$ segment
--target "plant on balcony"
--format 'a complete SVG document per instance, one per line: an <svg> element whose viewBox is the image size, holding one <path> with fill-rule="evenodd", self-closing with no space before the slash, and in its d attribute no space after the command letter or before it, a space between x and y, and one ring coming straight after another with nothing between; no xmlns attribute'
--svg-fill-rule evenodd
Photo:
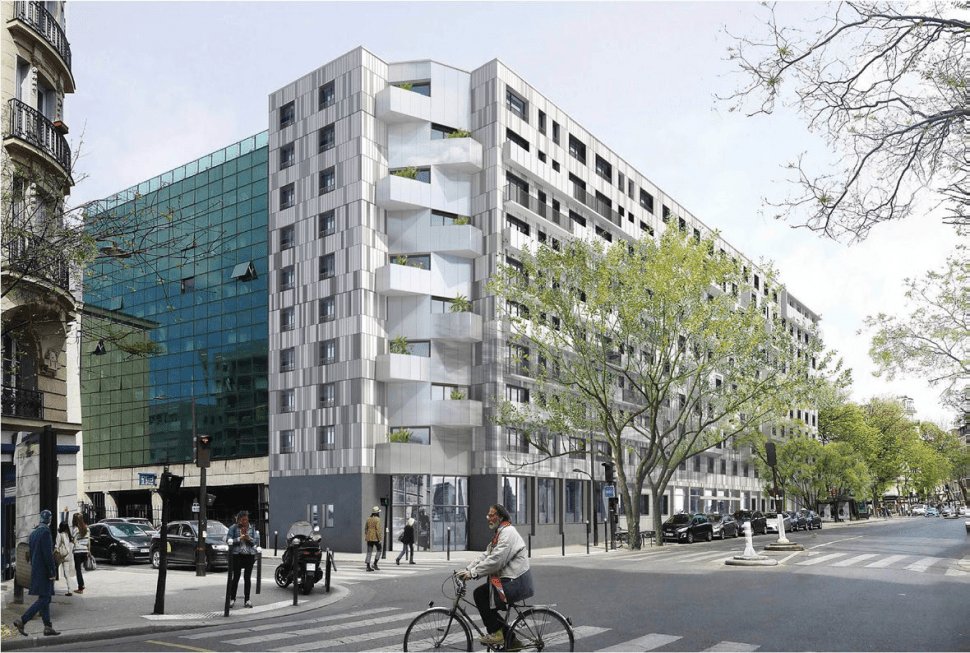
<svg viewBox="0 0 970 653"><path fill-rule="evenodd" d="M390 432L388 436L389 442L396 443L408 443L414 433L409 429L405 428Z"/></svg>
<svg viewBox="0 0 970 653"><path fill-rule="evenodd" d="M447 138L467 138L471 136L471 134L468 130L458 129L447 135Z"/></svg>
<svg viewBox="0 0 970 653"><path fill-rule="evenodd" d="M453 224L458 225L466 225L470 223L470 218L466 216L461 216L455 219Z"/></svg>
<svg viewBox="0 0 970 653"><path fill-rule="evenodd" d="M409 179L416 180L418 175L418 169L410 165L409 167L398 170L391 172L393 175Z"/></svg>
<svg viewBox="0 0 970 653"><path fill-rule="evenodd" d="M451 300L450 312L456 313L467 312L471 312L473 308L472 301L468 299L465 295L460 294Z"/></svg>
<svg viewBox="0 0 970 653"><path fill-rule="evenodd" d="M398 255L393 259L393 263L399 265L408 265L408 255Z"/></svg>
<svg viewBox="0 0 970 653"><path fill-rule="evenodd" d="M393 85L404 90L411 90L413 86L413 83L399 83Z"/></svg>
<svg viewBox="0 0 970 653"><path fill-rule="evenodd" d="M450 400L464 400L466 395L464 391L458 388L453 388L450 393Z"/></svg>
<svg viewBox="0 0 970 653"><path fill-rule="evenodd" d="M391 340L389 344L390 353L410 355L412 347L405 336L399 335Z"/></svg>

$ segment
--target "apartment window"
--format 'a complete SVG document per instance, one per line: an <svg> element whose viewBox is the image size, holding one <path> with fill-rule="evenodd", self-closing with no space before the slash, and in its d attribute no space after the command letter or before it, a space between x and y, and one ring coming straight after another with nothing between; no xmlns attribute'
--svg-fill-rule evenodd
<svg viewBox="0 0 970 653"><path fill-rule="evenodd" d="M557 523L556 504L557 479L539 478L537 482L538 523L544 523L548 524Z"/></svg>
<svg viewBox="0 0 970 653"><path fill-rule="evenodd" d="M738 476L739 470L739 466L737 461L732 461L732 475L734 476Z"/></svg>
<svg viewBox="0 0 970 653"><path fill-rule="evenodd" d="M537 153L539 161L543 163L547 163L547 158L545 153L541 151L538 151Z"/></svg>
<svg viewBox="0 0 970 653"><path fill-rule="evenodd" d="M574 136L570 134L569 139L569 151L570 155L584 165L586 164L586 146Z"/></svg>
<svg viewBox="0 0 970 653"><path fill-rule="evenodd" d="M295 238L295 229L293 225L284 227L280 229L280 251L285 250L293 247Z"/></svg>
<svg viewBox="0 0 970 653"><path fill-rule="evenodd" d="M319 347L319 351L320 365L331 364L338 361L337 338L321 341Z"/></svg>
<svg viewBox="0 0 970 653"><path fill-rule="evenodd" d="M292 348L287 348L280 351L280 372L287 372L295 369L295 350Z"/></svg>
<svg viewBox="0 0 970 653"><path fill-rule="evenodd" d="M640 194L640 205L653 215L654 209L654 199L652 195L645 190L641 189Z"/></svg>
<svg viewBox="0 0 970 653"><path fill-rule="evenodd" d="M389 170L390 174L401 177L429 184L431 183L431 172L430 168L404 168L400 169Z"/></svg>
<svg viewBox="0 0 970 653"><path fill-rule="evenodd" d="M295 164L295 143L290 143L280 148L280 169L285 169Z"/></svg>
<svg viewBox="0 0 970 653"><path fill-rule="evenodd" d="M318 427L317 436L317 451L330 451L335 449L335 426L331 425Z"/></svg>
<svg viewBox="0 0 970 653"><path fill-rule="evenodd" d="M290 265L281 269L279 279L280 287L280 291L292 289L295 287L295 271L294 266Z"/></svg>
<svg viewBox="0 0 970 653"><path fill-rule="evenodd" d="M506 400L510 402L519 403L529 403L529 390L523 387L511 385L506 385Z"/></svg>
<svg viewBox="0 0 970 653"><path fill-rule="evenodd" d="M280 331L289 331L295 329L295 315L293 307L283 308L280 312Z"/></svg>
<svg viewBox="0 0 970 653"><path fill-rule="evenodd" d="M431 85L430 81L416 81L414 82L404 82L396 83L394 84L410 91L430 98L431 92Z"/></svg>
<svg viewBox="0 0 970 653"><path fill-rule="evenodd" d="M510 427L506 427L506 447L508 452L528 453L529 447L529 442L527 432L521 429Z"/></svg>
<svg viewBox="0 0 970 653"><path fill-rule="evenodd" d="M507 128L506 131L506 136L507 140L512 142L527 152L530 151L530 145L528 141L512 130Z"/></svg>
<svg viewBox="0 0 970 653"><path fill-rule="evenodd" d="M334 80L320 87L319 92L319 104L318 109L321 110L334 104L335 100L335 89Z"/></svg>
<svg viewBox="0 0 970 653"><path fill-rule="evenodd" d="M195 291L195 277L189 277L181 280L181 294L186 294Z"/></svg>
<svg viewBox="0 0 970 653"><path fill-rule="evenodd" d="M294 206L295 202L295 185L292 183L284 186L280 189L280 211Z"/></svg>
<svg viewBox="0 0 970 653"><path fill-rule="evenodd" d="M417 444L430 445L430 427L425 426L421 427L417 426L399 426L390 428L391 437L389 438L391 442L399 442L411 444ZM406 431L408 434L406 437L401 433Z"/></svg>
<svg viewBox="0 0 970 653"><path fill-rule="evenodd" d="M295 123L295 102L291 101L280 108L280 123L279 125L280 129L284 128Z"/></svg>
<svg viewBox="0 0 970 653"><path fill-rule="evenodd" d="M629 198L633 199L634 195L634 183L632 179L629 179L627 185L627 193Z"/></svg>
<svg viewBox="0 0 970 653"><path fill-rule="evenodd" d="M546 134L546 115L541 109L538 113L538 131L542 134Z"/></svg>
<svg viewBox="0 0 970 653"><path fill-rule="evenodd" d="M294 453L295 449L295 434L293 430L284 430L279 432L279 449L281 454L285 454Z"/></svg>
<svg viewBox="0 0 970 653"><path fill-rule="evenodd" d="M335 300L334 295L326 298L319 300L319 318L320 322L324 322L333 321L335 318Z"/></svg>
<svg viewBox="0 0 970 653"><path fill-rule="evenodd" d="M701 470L701 457L696 455L693 459L693 471L698 472L702 471Z"/></svg>
<svg viewBox="0 0 970 653"><path fill-rule="evenodd" d="M530 229L529 224L509 214L506 214L506 218L507 226L527 236L530 236Z"/></svg>
<svg viewBox="0 0 970 653"><path fill-rule="evenodd" d="M617 172L618 180L617 185L621 193L622 193L625 187L625 175L621 172Z"/></svg>
<svg viewBox="0 0 970 653"><path fill-rule="evenodd" d="M431 350L430 341L409 341L410 353L413 356L431 357Z"/></svg>
<svg viewBox="0 0 970 653"><path fill-rule="evenodd" d="M459 136L453 136L456 132L460 131L459 129L435 123L432 123L431 128L431 140L440 140L454 137L456 138Z"/></svg>
<svg viewBox="0 0 970 653"><path fill-rule="evenodd" d="M565 480L565 522L570 523L581 523L585 521L585 481L581 480Z"/></svg>
<svg viewBox="0 0 970 653"><path fill-rule="evenodd" d="M557 122L553 121L552 126L552 136L554 144L560 144L560 126Z"/></svg>
<svg viewBox="0 0 970 653"><path fill-rule="evenodd" d="M450 226L458 224L468 224L471 222L469 217L437 210L432 210L431 215L431 226Z"/></svg>
<svg viewBox="0 0 970 653"><path fill-rule="evenodd" d="M669 223L671 214L670 208L663 204L662 209L662 219L664 223Z"/></svg>
<svg viewBox="0 0 970 653"><path fill-rule="evenodd" d="M320 257L319 262L319 279L328 279L335 276L335 254L331 253Z"/></svg>
<svg viewBox="0 0 970 653"><path fill-rule="evenodd" d="M409 255L400 254L393 257L392 262L395 264L408 266L425 270L430 270L430 255L427 254Z"/></svg>
<svg viewBox="0 0 970 653"><path fill-rule="evenodd" d="M468 395L468 388L464 386L451 385L445 384L432 384L431 389L431 399L436 401L453 400L459 400L466 399Z"/></svg>
<svg viewBox="0 0 970 653"><path fill-rule="evenodd" d="M727 464L726 466L727 461L722 459L721 461L720 459L720 472L722 475L727 473Z"/></svg>
<svg viewBox="0 0 970 653"><path fill-rule="evenodd" d="M612 242L613 238L612 234L606 230L596 225L595 231L598 236L602 238L608 242Z"/></svg>
<svg viewBox="0 0 970 653"><path fill-rule="evenodd" d="M505 476L503 484L503 504L510 513L512 524L523 524L528 523L528 488L529 478L521 477L513 477Z"/></svg>
<svg viewBox="0 0 970 653"><path fill-rule="evenodd" d="M513 113L518 116L523 120L527 122L528 120L528 106L526 101L510 89L507 88L506 95L506 100L507 108Z"/></svg>
<svg viewBox="0 0 970 653"><path fill-rule="evenodd" d="M293 390L284 390L280 392L280 404L279 408L281 413L295 412L295 394Z"/></svg>
<svg viewBox="0 0 970 653"><path fill-rule="evenodd" d="M319 193L320 195L335 191L335 168L331 167L321 172L319 176Z"/></svg>
<svg viewBox="0 0 970 653"><path fill-rule="evenodd" d="M431 301L431 313L436 314L447 313L451 312L452 298L432 296Z"/></svg>
<svg viewBox="0 0 970 653"><path fill-rule="evenodd" d="M557 161L553 160L552 163L552 167L555 172L559 172L561 170L560 165Z"/></svg>
<svg viewBox="0 0 970 653"><path fill-rule="evenodd" d="M336 383L326 383L319 386L319 405L327 407L336 405Z"/></svg>
<svg viewBox="0 0 970 653"><path fill-rule="evenodd" d="M606 180L612 185L612 166L604 159L598 155L596 155L595 166L595 171L598 175Z"/></svg>
<svg viewBox="0 0 970 653"><path fill-rule="evenodd" d="M320 152L327 151L335 147L335 126L332 124L326 126L319 131L319 137L318 148Z"/></svg>
<svg viewBox="0 0 970 653"><path fill-rule="evenodd" d="M687 226L686 221L682 218L678 218L678 227L681 232L686 233L687 231Z"/></svg>
<svg viewBox="0 0 970 653"><path fill-rule="evenodd" d="M570 219L577 224L583 227L587 226L586 218L571 210L569 212Z"/></svg>
<svg viewBox="0 0 970 653"><path fill-rule="evenodd" d="M335 234L335 210L330 210L320 215L318 221L319 225L318 227L320 236L323 237Z"/></svg>
<svg viewBox="0 0 970 653"><path fill-rule="evenodd" d="M748 464L747 462L743 464L743 467L742 476L747 477L749 476L749 462Z"/></svg>

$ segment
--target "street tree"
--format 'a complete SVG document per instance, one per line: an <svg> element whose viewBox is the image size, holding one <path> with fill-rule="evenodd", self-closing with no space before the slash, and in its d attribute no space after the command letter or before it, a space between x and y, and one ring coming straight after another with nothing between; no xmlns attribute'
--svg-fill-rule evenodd
<svg viewBox="0 0 970 653"><path fill-rule="evenodd" d="M678 467L691 457L722 443L741 445L802 401L821 347L814 325L800 325L780 317L779 302L784 290L769 267L754 271L719 250L716 233L702 240L671 227L658 239L605 244L578 240L524 251L519 259L500 262L488 285L507 315L509 347L534 382L530 402L497 401L495 422L519 429L542 456L558 456L598 450L615 464L617 483L627 517L631 546L640 546L640 498L645 485L650 489L656 543L660 544L663 494Z"/></svg>
<svg viewBox="0 0 970 653"><path fill-rule="evenodd" d="M816 438L807 434L800 434L777 444L775 475L766 462L759 458L757 463L760 478L764 479L766 483L777 477L779 486L787 497L793 498L796 504L815 509L828 490L820 474L819 465L823 450L823 444Z"/></svg>
<svg viewBox="0 0 970 653"><path fill-rule="evenodd" d="M869 353L877 367L876 376L885 375L890 381L901 375L913 375L928 379L931 386L942 388L941 403L958 410L962 407L964 387L970 377L970 267L967 263L966 243L962 242L953 255L949 256L942 271L930 271L922 278L905 280L907 308L908 315L904 317L882 313L865 318L865 328L874 332ZM965 237L967 232L960 229L960 236Z"/></svg>
<svg viewBox="0 0 970 653"><path fill-rule="evenodd" d="M820 485L826 489L828 499L833 502L833 516L837 519L841 503L854 496L864 496L873 483L873 477L865 458L850 442L838 441L825 444L815 465Z"/></svg>
<svg viewBox="0 0 970 653"><path fill-rule="evenodd" d="M834 168L826 162L811 162L804 153L786 166L793 192L784 199L764 200L773 216L837 239L862 240L876 224L908 217L916 210L926 214L929 202L918 203L923 195L944 208L944 221L967 225L970 193L964 126L970 114L967 90L967 34L970 29L966 2L929 2L917 5L888 2L845 2L828 4L812 25L787 25L785 15L793 5L765 3L764 29L758 34L733 35L728 57L742 80L731 94L717 98L749 116L774 113L779 106L792 106L806 122L809 130L822 136L839 161Z"/></svg>
<svg viewBox="0 0 970 653"><path fill-rule="evenodd" d="M895 483L906 467L906 454L912 450L913 443L918 439L918 423L908 418L901 402L892 397L875 397L861 407L867 429L850 433L848 441L862 455L872 476L872 481L869 492L874 507L879 507L880 499L890 485Z"/></svg>

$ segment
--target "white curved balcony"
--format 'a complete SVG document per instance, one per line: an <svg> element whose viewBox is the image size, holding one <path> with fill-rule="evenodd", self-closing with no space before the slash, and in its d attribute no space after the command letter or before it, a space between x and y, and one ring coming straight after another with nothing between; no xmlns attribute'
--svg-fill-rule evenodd
<svg viewBox="0 0 970 653"><path fill-rule="evenodd" d="M431 284L432 280L430 271L415 267L391 263L378 269L375 274L375 287L377 292L390 296L420 295L431 294Z"/></svg>
<svg viewBox="0 0 970 653"><path fill-rule="evenodd" d="M377 118L387 123L399 123L417 121L431 121L431 98L427 96L394 86L388 86L377 94L375 99Z"/></svg>
<svg viewBox="0 0 970 653"><path fill-rule="evenodd" d="M434 339L442 339L460 342L481 342L483 335L483 323L482 316L469 312L462 312L454 313L449 312L431 314L431 332L430 337Z"/></svg>
<svg viewBox="0 0 970 653"><path fill-rule="evenodd" d="M390 175L379 180L376 185L376 204L386 210L406 210L431 206L431 184L395 175Z"/></svg>
<svg viewBox="0 0 970 653"><path fill-rule="evenodd" d="M431 361L430 357L390 353L378 355L376 359L376 377L378 381L387 382L431 382Z"/></svg>
<svg viewBox="0 0 970 653"><path fill-rule="evenodd" d="M479 172L483 169L483 149L481 143L469 137L464 138L449 138L429 141L428 163L432 165L451 169L462 173L471 174Z"/></svg>
<svg viewBox="0 0 970 653"><path fill-rule="evenodd" d="M471 225L448 225L430 227L430 251L458 256L465 258L475 258L483 254L483 239L481 230Z"/></svg>
<svg viewBox="0 0 970 653"><path fill-rule="evenodd" d="M432 400L430 404L431 419L430 424L434 426L471 427L482 426L483 413L482 402L475 400Z"/></svg>

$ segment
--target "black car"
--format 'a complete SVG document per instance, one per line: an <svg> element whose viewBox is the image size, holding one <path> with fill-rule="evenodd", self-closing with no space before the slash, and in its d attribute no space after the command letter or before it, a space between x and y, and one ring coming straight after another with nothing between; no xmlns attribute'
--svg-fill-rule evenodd
<svg viewBox="0 0 970 653"><path fill-rule="evenodd" d="M196 562L196 552L198 544L198 524L194 521L176 521L168 524L166 529L168 547L167 566L184 565L194 566ZM205 569L228 568L228 554L229 548L225 541L229 529L219 521L207 521L205 544L206 548ZM151 563L154 568L159 568L161 561L161 534L156 534L151 539Z"/></svg>
<svg viewBox="0 0 970 653"><path fill-rule="evenodd" d="M753 510L739 510L732 514L738 524L739 531L744 534L744 524L750 521L753 535L762 534L766 534L767 530L767 524L765 516L761 511Z"/></svg>
<svg viewBox="0 0 970 653"><path fill-rule="evenodd" d="M802 509L799 514L804 518L807 530L822 529L822 521L820 515L809 509Z"/></svg>
<svg viewBox="0 0 970 653"><path fill-rule="evenodd" d="M116 518L106 518L99 521L98 523L112 524L123 523L132 523L142 527L149 535L153 535L159 532L157 528L148 519L133 517L120 517Z"/></svg>
<svg viewBox="0 0 970 653"><path fill-rule="evenodd" d="M725 539L728 537L737 537L739 534L739 527L737 522L732 515L708 514L707 516L712 525L714 537Z"/></svg>
<svg viewBox="0 0 970 653"><path fill-rule="evenodd" d="M805 517L800 511L790 512L791 524L791 531L808 530L808 525Z"/></svg>
<svg viewBox="0 0 970 653"><path fill-rule="evenodd" d="M97 523L89 526L89 548L91 555L97 559L106 559L112 564L126 564L134 562L147 562L149 558L151 536L139 525L128 523Z"/></svg>
<svg viewBox="0 0 970 653"><path fill-rule="evenodd" d="M682 513L670 517L662 526L663 540L669 540L683 541L689 544L698 539L705 539L710 542L713 538L713 526L705 514L688 515Z"/></svg>

